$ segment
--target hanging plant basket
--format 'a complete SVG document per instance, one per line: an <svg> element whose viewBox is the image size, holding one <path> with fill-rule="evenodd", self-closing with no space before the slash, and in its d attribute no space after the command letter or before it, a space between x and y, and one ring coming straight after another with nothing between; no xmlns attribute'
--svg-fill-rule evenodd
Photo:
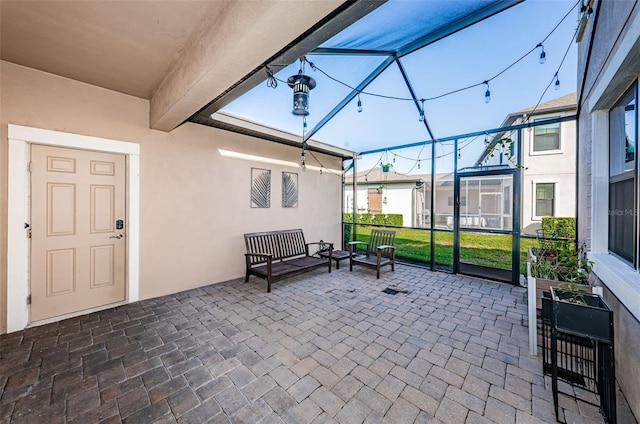
<svg viewBox="0 0 640 424"><path fill-rule="evenodd" d="M385 164L381 164L382 171L385 173L389 172L393 165L389 163Z"/></svg>

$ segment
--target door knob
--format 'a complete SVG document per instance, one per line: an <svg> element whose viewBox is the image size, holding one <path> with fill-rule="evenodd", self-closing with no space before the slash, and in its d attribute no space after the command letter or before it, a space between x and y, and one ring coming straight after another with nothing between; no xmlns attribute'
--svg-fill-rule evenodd
<svg viewBox="0 0 640 424"><path fill-rule="evenodd" d="M110 238L120 239L124 236L121 234L117 234L115 235L108 237Z"/></svg>

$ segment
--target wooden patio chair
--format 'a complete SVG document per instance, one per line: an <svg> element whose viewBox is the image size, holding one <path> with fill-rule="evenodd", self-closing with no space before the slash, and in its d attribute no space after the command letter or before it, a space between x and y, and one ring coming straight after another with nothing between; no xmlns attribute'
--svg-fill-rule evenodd
<svg viewBox="0 0 640 424"><path fill-rule="evenodd" d="M392 271L395 271L394 262L395 264L395 231L379 230L374 229L371 233L370 238L368 243L357 241L349 242L350 266L352 272L354 264L362 265L376 269L378 280L380 277L380 267L390 264ZM357 255L357 246L361 244L366 246L364 255Z"/></svg>

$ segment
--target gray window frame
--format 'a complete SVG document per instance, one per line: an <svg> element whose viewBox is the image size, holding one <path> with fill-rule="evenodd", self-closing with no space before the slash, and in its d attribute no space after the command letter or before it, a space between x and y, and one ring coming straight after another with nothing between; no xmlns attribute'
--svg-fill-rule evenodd
<svg viewBox="0 0 640 424"><path fill-rule="evenodd" d="M607 243L608 251L620 259L635 267L638 267L638 235L637 214L639 198L638 193L638 160L637 156L638 146L638 84L634 83L631 87L627 89L616 103L609 111L609 176L608 187L609 195L608 238ZM614 131L612 125L621 124L627 125L626 117L614 116L613 113L619 113L623 105L625 112L630 101L634 101L635 106L634 120L635 128L632 129L635 140L633 166L627 166L627 145L628 141L625 130ZM616 162L614 156L618 157L624 152L624 162ZM619 134L625 134L624 141ZM624 149L622 143L626 144Z"/></svg>
<svg viewBox="0 0 640 424"><path fill-rule="evenodd" d="M536 217L542 217L551 216L551 217L555 216L555 211L556 189L556 182L536 182L534 188L534 194L535 198L534 211ZM538 185L552 185L552 197L549 199L542 199L538 198ZM551 214L540 214L538 208L538 202L543 200L547 201L550 200L551 204Z"/></svg>
<svg viewBox="0 0 640 424"><path fill-rule="evenodd" d="M561 125L559 121L558 123L542 125L534 127L533 131L532 152L539 153L548 151L552 152L557 151L562 149L561 140ZM546 148L540 149L536 148L536 140L538 136L536 133L539 129L552 127L557 126L557 147L551 148ZM553 117L543 118L546 119L551 119L558 118L558 116Z"/></svg>

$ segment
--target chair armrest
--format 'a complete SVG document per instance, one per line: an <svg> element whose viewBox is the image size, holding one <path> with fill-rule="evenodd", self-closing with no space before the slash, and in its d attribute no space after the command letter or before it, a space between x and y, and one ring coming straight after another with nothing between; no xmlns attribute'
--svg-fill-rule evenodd
<svg viewBox="0 0 640 424"><path fill-rule="evenodd" d="M357 254L357 246L360 245L364 245L368 246L366 247L367 253L369 249L369 243L364 242L360 241L351 241L353 242L348 242L349 249L349 253L352 261L354 250Z"/></svg>
<svg viewBox="0 0 640 424"><path fill-rule="evenodd" d="M395 246L389 245L382 245L377 247L378 250L386 249L390 249L395 250Z"/></svg>
<svg viewBox="0 0 640 424"><path fill-rule="evenodd" d="M348 242L349 245L353 245L362 244L368 245L368 243L360 241L351 241L353 242Z"/></svg>

